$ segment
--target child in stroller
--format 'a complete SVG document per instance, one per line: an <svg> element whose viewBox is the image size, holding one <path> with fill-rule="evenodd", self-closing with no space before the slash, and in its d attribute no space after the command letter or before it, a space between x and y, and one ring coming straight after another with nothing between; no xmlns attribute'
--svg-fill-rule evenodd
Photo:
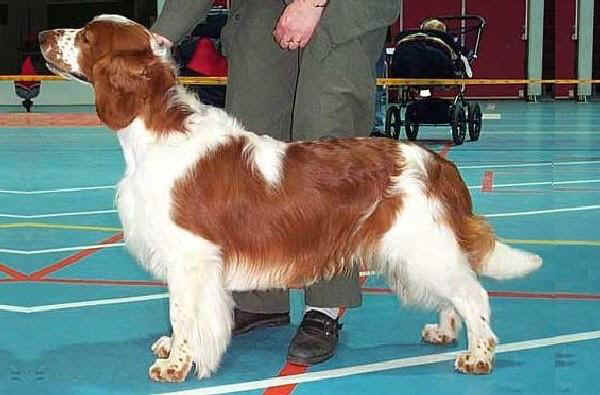
<svg viewBox="0 0 600 395"><path fill-rule="evenodd" d="M481 34L486 22L481 16L465 15L428 18L422 22L419 29L403 31L398 35L395 47L388 70L389 78L429 79L464 79L472 77L471 64L476 59ZM420 125L430 125L434 126L449 125L452 131L452 139L456 145L463 144L468 129L471 142L479 138L482 122L481 109L477 103L468 103L463 94L465 85L457 84L449 85L441 88L458 90L453 99L436 98L431 96L431 91L439 90L440 85L427 85L426 80L423 85L411 85L398 87L398 103L389 105L386 115L385 136L398 139L400 135L400 128L404 126L407 138L411 140L416 140ZM404 122L402 118L402 109L404 109Z"/></svg>

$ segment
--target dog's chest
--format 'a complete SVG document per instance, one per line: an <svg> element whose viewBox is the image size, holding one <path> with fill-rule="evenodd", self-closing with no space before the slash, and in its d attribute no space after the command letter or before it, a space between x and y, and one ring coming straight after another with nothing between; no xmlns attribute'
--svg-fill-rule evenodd
<svg viewBox="0 0 600 395"><path fill-rule="evenodd" d="M171 192L176 181L184 175L189 163L182 163L182 156L171 147L150 141L138 131L120 131L119 137L126 163L125 175L118 185L116 202L128 250L137 258L138 262L158 278L164 279L166 275L167 256L171 245L177 244L177 240L183 230L178 227L171 218L172 206Z"/></svg>

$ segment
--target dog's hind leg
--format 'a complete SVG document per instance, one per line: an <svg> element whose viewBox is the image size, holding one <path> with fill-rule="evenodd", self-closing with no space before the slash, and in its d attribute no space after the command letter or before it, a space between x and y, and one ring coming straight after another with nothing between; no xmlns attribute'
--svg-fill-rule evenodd
<svg viewBox="0 0 600 395"><path fill-rule="evenodd" d="M408 303L441 310L440 323L432 326L426 326L422 334L426 341L443 342L456 338L459 328L460 320L457 315L466 322L468 341L468 351L457 358L455 365L456 369L462 372L479 374L488 373L492 370L496 339L490 328L490 311L487 293L481 286L470 266L464 253L457 244L451 231L435 225L421 228L407 226L397 227L399 233L390 233L390 237L384 238L380 252L382 264L379 269L386 277L390 286L402 300ZM404 240L399 244L396 240Z"/></svg>
<svg viewBox="0 0 600 395"><path fill-rule="evenodd" d="M422 338L424 342L435 344L449 344L454 343L461 328L462 319L460 317L452 306L448 305L443 307L440 311L439 316L439 323L435 324L426 324L422 331Z"/></svg>
<svg viewBox="0 0 600 395"><path fill-rule="evenodd" d="M233 323L233 303L230 293L223 287L221 263L217 258L203 259L196 254L189 254L185 260L169 265L167 277L169 290L169 313L173 334L171 338L165 337L158 340L164 347L164 352L149 369L150 378L156 381L173 382L182 382L195 364L198 378L208 377L216 370L230 340ZM159 358L168 352L167 358Z"/></svg>

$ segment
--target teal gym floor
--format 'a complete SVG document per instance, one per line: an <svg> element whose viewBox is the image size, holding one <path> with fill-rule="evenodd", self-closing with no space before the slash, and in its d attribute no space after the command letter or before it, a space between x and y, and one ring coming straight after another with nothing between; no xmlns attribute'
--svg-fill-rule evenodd
<svg viewBox="0 0 600 395"><path fill-rule="evenodd" d="M146 372L153 360L149 347L156 338L169 332L167 290L136 265L123 248L119 221L114 205L115 186L125 168L116 137L104 127L0 127L0 390L1 394L130 394L171 393L328 394L600 394L598 360L600 341L600 103L483 101L484 122L480 141L452 147L447 127L423 128L418 139L456 162L472 193L476 211L488 217L499 236L511 244L541 254L546 264L527 278L503 282L482 280L491 297L493 327L500 340L494 373L486 376L464 376L453 371L454 354L465 348L464 330L457 344L447 347L420 343L421 326L437 319L434 313L401 306L379 278L368 278L364 285L364 306L347 311L336 357L293 376L285 361L287 346L302 316L301 292L293 291L292 326L256 331L234 338L216 375L201 382L191 376L182 384L151 383ZM34 108L34 111L73 112L73 108Z"/></svg>

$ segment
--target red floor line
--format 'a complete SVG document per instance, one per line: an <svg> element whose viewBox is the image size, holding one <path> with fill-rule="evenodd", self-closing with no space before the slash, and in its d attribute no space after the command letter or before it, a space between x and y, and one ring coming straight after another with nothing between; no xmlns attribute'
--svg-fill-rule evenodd
<svg viewBox="0 0 600 395"><path fill-rule="evenodd" d="M491 171L485 171L483 177L481 189L481 192L485 192L487 193L492 192L493 188L493 172Z"/></svg>
<svg viewBox="0 0 600 395"><path fill-rule="evenodd" d="M279 370L278 376L284 376L300 374L305 373L309 370L310 366L306 366L296 365L286 362L280 371ZM263 395L290 395L295 389L297 384L290 384L286 385L271 387L267 388L263 393ZM340 307L339 313L338 314L340 320L348 310L344 307ZM362 276L359 280L361 287L366 282L368 278L367 276Z"/></svg>
<svg viewBox="0 0 600 395"><path fill-rule="evenodd" d="M559 300L557 299L570 300L600 300L600 294L573 293L561 292L533 292L511 291L489 291L488 293L489 297L506 298L541 299L552 299ZM384 294L390 294L393 292L388 288L375 288L365 287L361 289L364 292Z"/></svg>
<svg viewBox="0 0 600 395"><path fill-rule="evenodd" d="M568 300L600 300L600 294L572 293L557 292L547 293L542 292L538 293L527 292L513 291L489 291L488 294L492 297L517 298L532 299L552 299L559 300L557 299Z"/></svg>
<svg viewBox="0 0 600 395"><path fill-rule="evenodd" d="M31 280L39 280L52 273L60 270L67 266L74 264L86 257L91 255L103 249L102 247L98 248L83 250L77 253L67 257L54 264L35 272L32 273L27 277ZM107 244L117 242L123 239L123 235L121 231L107 239L101 241L100 244Z"/></svg>
<svg viewBox="0 0 600 395"><path fill-rule="evenodd" d="M102 285L123 286L140 286L167 287L164 283L157 281L129 280L81 279L61 278L47 279L49 278L31 279L24 274L13 270L0 264L0 272L6 273L10 270L11 278L7 279L0 279L0 283L37 282L64 284ZM488 291L489 297L506 298L541 299L568 300L600 300L600 294L557 292L559 293L543 292L538 292L534 293L530 292L514 291ZM392 294L392 291L388 288L363 287L361 292L377 294ZM341 307L340 314L341 318L346 310Z"/></svg>
<svg viewBox="0 0 600 395"><path fill-rule="evenodd" d="M303 366L286 363L280 371L279 370L278 376L284 376L300 374L308 372L309 366ZM262 393L265 395L290 395L294 390L297 384L289 384L287 385L277 386L268 388Z"/></svg>
<svg viewBox="0 0 600 395"><path fill-rule="evenodd" d="M11 280L23 280L27 279L27 275L23 273L17 271L7 266L0 264L0 272L4 273L11 277L10 281Z"/></svg>

